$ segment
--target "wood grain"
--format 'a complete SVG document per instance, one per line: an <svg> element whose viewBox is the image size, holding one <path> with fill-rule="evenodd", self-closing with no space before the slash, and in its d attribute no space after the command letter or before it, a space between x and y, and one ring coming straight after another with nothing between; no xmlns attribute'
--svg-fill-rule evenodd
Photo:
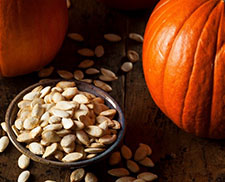
<svg viewBox="0 0 225 182"><path fill-rule="evenodd" d="M135 63L132 71L126 74L120 72L120 65L127 60L126 55L126 51L130 49L136 50L141 55L142 48L141 44L128 39L128 33L133 32L144 34L144 30L151 10L138 12L123 12L107 8L103 5L93 0L73 0L72 5L69 11L69 27L68 32L74 32L81 33L85 38L85 43L77 43L70 39L66 38L60 51L51 64L57 69L66 69L72 71L76 69L79 62L84 59L76 53L77 49L84 47L88 47L93 49L100 44L105 47L105 55L101 58L95 59L95 68L103 67L111 69L119 75L119 79L111 83L113 90L110 94L116 99L124 111L127 122L127 133L124 142L134 150L135 150L140 142L149 144L153 150L152 158L156 166L148 170L156 173L160 178L156 181L163 182L221 182L225 181L225 162L224 141L213 140L198 138L184 132L175 126L157 107L151 97L145 84L141 61ZM17 93L26 87L39 81L36 73L13 78L4 78L0 77L0 120L4 122L4 116L10 102ZM17 160L20 154L11 143L4 153L0 153L0 182L13 182L17 180L17 177L22 170L17 167ZM58 182L69 182L69 177L72 169L66 169L54 168L34 162L28 167L32 174L29 181L36 182L42 182L48 179L56 180ZM106 181L111 182L117 179L107 175L107 170L111 168L108 164L107 159L101 162L86 168L87 171L94 172L98 177L100 182ZM122 36L122 41L118 43L110 43L104 40L103 33L116 33ZM58 78L56 72L49 78ZM0 135L5 135L1 128Z"/></svg>

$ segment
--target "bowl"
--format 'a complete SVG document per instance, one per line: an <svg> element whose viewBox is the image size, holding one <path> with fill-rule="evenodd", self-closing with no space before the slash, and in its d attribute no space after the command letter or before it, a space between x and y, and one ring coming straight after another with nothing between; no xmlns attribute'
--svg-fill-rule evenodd
<svg viewBox="0 0 225 182"><path fill-rule="evenodd" d="M72 81L76 83L76 86L79 90L88 92L100 97L104 99L105 103L109 108L113 108L117 110L117 114L115 119L120 122L121 126L121 128L118 132L116 141L112 144L103 152L99 154L95 157L90 159L88 159L72 162L64 162L51 160L43 158L31 152L26 148L24 144L17 141L17 138L11 126L12 126L16 118L16 115L19 109L18 109L17 105L19 101L21 101L24 95L32 90L36 87L41 85L44 86L54 86L57 82L62 81L63 81L62 79L59 79L55 80L47 80L41 83L37 83L28 87L23 90L13 99L8 108L5 117L6 124L8 132L7 132L9 137L11 141L18 150L33 160L40 163L57 167L73 167L75 168L87 166L100 161L104 159L110 155L121 143L125 134L126 126L123 112L117 102L107 93L101 89L98 88L91 84L90 84L83 82L74 80L63 80L65 81Z"/></svg>

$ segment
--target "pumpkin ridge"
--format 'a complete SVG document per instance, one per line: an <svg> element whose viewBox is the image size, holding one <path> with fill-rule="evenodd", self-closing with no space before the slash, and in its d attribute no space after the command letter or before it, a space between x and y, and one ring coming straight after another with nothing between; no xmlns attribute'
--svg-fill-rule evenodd
<svg viewBox="0 0 225 182"><path fill-rule="evenodd" d="M184 117L183 114L186 107L185 106L187 96L190 86L192 76L193 78L193 73L195 68L197 57L196 59L197 51L199 50L198 48L200 45L201 38L204 32L205 26L206 28L207 23L209 20L210 16L215 9L217 8L218 4L216 3L212 9L208 14L208 16L202 28L202 30L200 34L196 46L197 44L195 51L193 58L194 58L193 61L191 73L189 77L188 86L185 92L184 100L182 108L181 117L180 122L181 120L181 122L183 126L183 121ZM212 72L213 72L212 76L211 89L210 102L211 103L209 107L209 112L205 112L209 115L208 118L207 123L205 120L205 123L207 131L205 131L205 135L208 135L209 131L210 122L211 118L212 98L213 96L213 85L214 67L216 52L216 48L215 51L213 54L214 59L213 60L213 65ZM196 117L196 113L195 115L194 122L195 120L194 127L195 129L199 127L197 127ZM217 34L216 41L217 43L218 37L218 31ZM198 103L196 111L199 107L199 103ZM194 134L199 135L199 133L196 133ZM186 128L187 129L189 130L190 129Z"/></svg>
<svg viewBox="0 0 225 182"><path fill-rule="evenodd" d="M177 36L178 35L185 24L197 10L198 10L203 6L204 6L205 2L206 3L210 1L204 1L203 3L194 9L193 10L190 14L182 23L182 24L173 37L174 37L174 39L172 43L170 49L169 47L168 55L164 56L166 57L165 62L164 66L163 64L162 74L163 75L161 75L163 79L162 80L162 88L161 93L163 94L161 94L163 98L162 99L162 103L164 110L164 111L167 116L167 112L168 113L166 108L165 105L164 100L165 102L164 91L164 84L165 76L165 72L170 54ZM180 120L179 128L180 126L182 129L183 125L182 120ZM183 110L181 113L181 118L183 114Z"/></svg>

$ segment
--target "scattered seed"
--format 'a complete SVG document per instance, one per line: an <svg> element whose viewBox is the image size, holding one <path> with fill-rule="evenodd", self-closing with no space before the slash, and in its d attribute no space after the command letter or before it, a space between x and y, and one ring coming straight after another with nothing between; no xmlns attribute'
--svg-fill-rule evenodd
<svg viewBox="0 0 225 182"><path fill-rule="evenodd" d="M88 84L92 83L92 79L83 79L81 81L85 82L86 83L90 83Z"/></svg>
<svg viewBox="0 0 225 182"><path fill-rule="evenodd" d="M111 86L99 80L94 80L94 84L95 86L100 88L105 91L108 92L112 91L112 90Z"/></svg>
<svg viewBox="0 0 225 182"><path fill-rule="evenodd" d="M73 162L78 160L82 158L83 156L83 154L81 153L75 152L71 152L73 153L66 154L62 159L63 162Z"/></svg>
<svg viewBox="0 0 225 182"><path fill-rule="evenodd" d="M146 144L142 143L138 144L141 146L144 146L147 151L147 155L151 155L152 154L152 150L150 146Z"/></svg>
<svg viewBox="0 0 225 182"><path fill-rule="evenodd" d="M158 176L150 172L143 172L137 175L138 180L139 179L143 179L143 180L148 182L151 181L152 181L158 178Z"/></svg>
<svg viewBox="0 0 225 182"><path fill-rule="evenodd" d="M130 174L128 170L124 168L113 168L115 169L108 170L108 174L112 175L113 176L119 177L128 176Z"/></svg>
<svg viewBox="0 0 225 182"><path fill-rule="evenodd" d="M121 161L121 157L120 152L116 151L118 152L113 152L110 157L109 160L109 164L112 165L116 165L120 163Z"/></svg>
<svg viewBox="0 0 225 182"><path fill-rule="evenodd" d="M18 162L18 164L19 168L24 169L25 169L29 166L30 162L30 158L23 154L19 157Z"/></svg>
<svg viewBox="0 0 225 182"><path fill-rule="evenodd" d="M71 7L71 3L70 0L66 0L67 8L70 8Z"/></svg>
<svg viewBox="0 0 225 182"><path fill-rule="evenodd" d="M94 65L94 61L89 59L85 59L87 60L84 60L81 62L80 63L78 66L80 68L85 68L83 69L88 68Z"/></svg>
<svg viewBox="0 0 225 182"><path fill-rule="evenodd" d="M96 57L100 58L101 57L104 55L104 47L102 45L98 45L95 49L95 53Z"/></svg>
<svg viewBox="0 0 225 182"><path fill-rule="evenodd" d="M134 155L134 160L137 161L143 160L143 159L147 157L147 152L146 148L142 145L139 145L139 146L136 151Z"/></svg>
<svg viewBox="0 0 225 182"><path fill-rule="evenodd" d="M81 34L75 33L70 33L66 35L71 39L79 42L83 42L84 40L83 36Z"/></svg>
<svg viewBox="0 0 225 182"><path fill-rule="evenodd" d="M74 73L74 78L77 80L82 80L84 77L84 75L82 71L80 70L75 70Z"/></svg>
<svg viewBox="0 0 225 182"><path fill-rule="evenodd" d="M6 122L2 122L1 125L2 129L6 132L7 132ZM21 123L20 127L21 126L22 128L22 121L23 120L19 120ZM16 124L16 121L15 122Z"/></svg>
<svg viewBox="0 0 225 182"><path fill-rule="evenodd" d="M119 78L115 78L104 75L100 75L99 78L99 79L103 81L107 81L110 82L115 80Z"/></svg>
<svg viewBox="0 0 225 182"><path fill-rule="evenodd" d="M133 68L133 64L130 62L124 62L121 67L121 70L125 72L128 72L132 70Z"/></svg>
<svg viewBox="0 0 225 182"><path fill-rule="evenodd" d="M71 72L64 70L57 70L58 75L62 78L65 79L72 79L73 78L73 74Z"/></svg>
<svg viewBox="0 0 225 182"><path fill-rule="evenodd" d="M108 41L113 42L118 42L122 40L120 39L122 39L119 35L110 33L108 34L104 34L104 38Z"/></svg>
<svg viewBox="0 0 225 182"><path fill-rule="evenodd" d="M9 139L8 136L4 136L0 138L0 152L3 152L7 147L9 143Z"/></svg>
<svg viewBox="0 0 225 182"><path fill-rule="evenodd" d="M127 56L130 61L134 63L135 62L136 62L140 59L139 56L139 55L136 51L132 50L128 50L127 52Z"/></svg>
<svg viewBox="0 0 225 182"><path fill-rule="evenodd" d="M100 71L98 69L94 68L87 68L89 69L85 70L85 73L89 75L98 74Z"/></svg>
<svg viewBox="0 0 225 182"><path fill-rule="evenodd" d="M98 180L96 176L92 173L88 172L85 176L85 182L98 182Z"/></svg>
<svg viewBox="0 0 225 182"><path fill-rule="evenodd" d="M53 73L54 67L50 66L51 67L41 69L38 73L38 76L42 78L44 77L48 77L49 76Z"/></svg>
<svg viewBox="0 0 225 182"><path fill-rule="evenodd" d="M126 176L118 178L115 182L133 182L136 178L129 176Z"/></svg>
<svg viewBox="0 0 225 182"><path fill-rule="evenodd" d="M26 182L28 179L30 175L30 173L27 169L26 171L23 171L18 177L17 182Z"/></svg>
<svg viewBox="0 0 225 182"><path fill-rule="evenodd" d="M77 182L81 181L84 177L85 173L85 170L83 168L79 168L75 170L71 173L70 178L70 182Z"/></svg>
<svg viewBox="0 0 225 182"><path fill-rule="evenodd" d="M131 149L127 146L126 145L122 145L121 149L121 153L123 157L124 158L128 160L132 158L132 153Z"/></svg>
<svg viewBox="0 0 225 182"><path fill-rule="evenodd" d="M143 36L139 34L135 33L129 33L129 38L138 42L143 43Z"/></svg>
<svg viewBox="0 0 225 182"><path fill-rule="evenodd" d="M136 173L140 171L140 168L137 163L131 160L127 160L127 167L131 172Z"/></svg>
<svg viewBox="0 0 225 182"><path fill-rule="evenodd" d="M110 70L105 68L102 68L100 69L102 74L103 75L117 79L117 77L115 73Z"/></svg>
<svg viewBox="0 0 225 182"><path fill-rule="evenodd" d="M88 48L84 48L80 49L76 52L82 56L91 57L95 55L94 51Z"/></svg>
<svg viewBox="0 0 225 182"><path fill-rule="evenodd" d="M132 182L145 182L145 180L141 179L137 179Z"/></svg>
<svg viewBox="0 0 225 182"><path fill-rule="evenodd" d="M153 162L149 157L146 157L142 160L138 161L138 163L146 167L154 167L155 166Z"/></svg>

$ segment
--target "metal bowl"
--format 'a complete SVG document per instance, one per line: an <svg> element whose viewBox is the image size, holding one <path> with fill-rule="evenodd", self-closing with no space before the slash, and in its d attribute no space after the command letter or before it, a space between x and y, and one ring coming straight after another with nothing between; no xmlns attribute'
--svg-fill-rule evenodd
<svg viewBox="0 0 225 182"><path fill-rule="evenodd" d="M123 112L117 102L107 93L91 84L73 80L68 80L70 81L74 81L76 84L76 86L79 90L88 92L93 94L99 97L101 97L105 100L105 104L110 108L113 108L117 110L117 114L115 119L120 122L121 126L121 128L118 132L117 136L117 140L103 152L99 154L95 157L90 159L80 160L82 161L70 162L66 163L66 162L55 161L53 160L45 159L31 152L27 149L25 148L24 144L17 141L17 138L14 132L11 127L15 121L18 110L18 109L17 105L19 101L21 101L24 95L29 92L36 87L40 85L45 86L53 86L58 82L63 80L56 79L58 80L47 80L44 82L35 84L28 87L22 91L13 99L8 108L5 117L6 124L8 132L7 132L9 137L11 141L18 150L33 160L40 163L53 166L60 167L83 167L100 161L104 159L110 155L121 143L125 134L126 126Z"/></svg>

